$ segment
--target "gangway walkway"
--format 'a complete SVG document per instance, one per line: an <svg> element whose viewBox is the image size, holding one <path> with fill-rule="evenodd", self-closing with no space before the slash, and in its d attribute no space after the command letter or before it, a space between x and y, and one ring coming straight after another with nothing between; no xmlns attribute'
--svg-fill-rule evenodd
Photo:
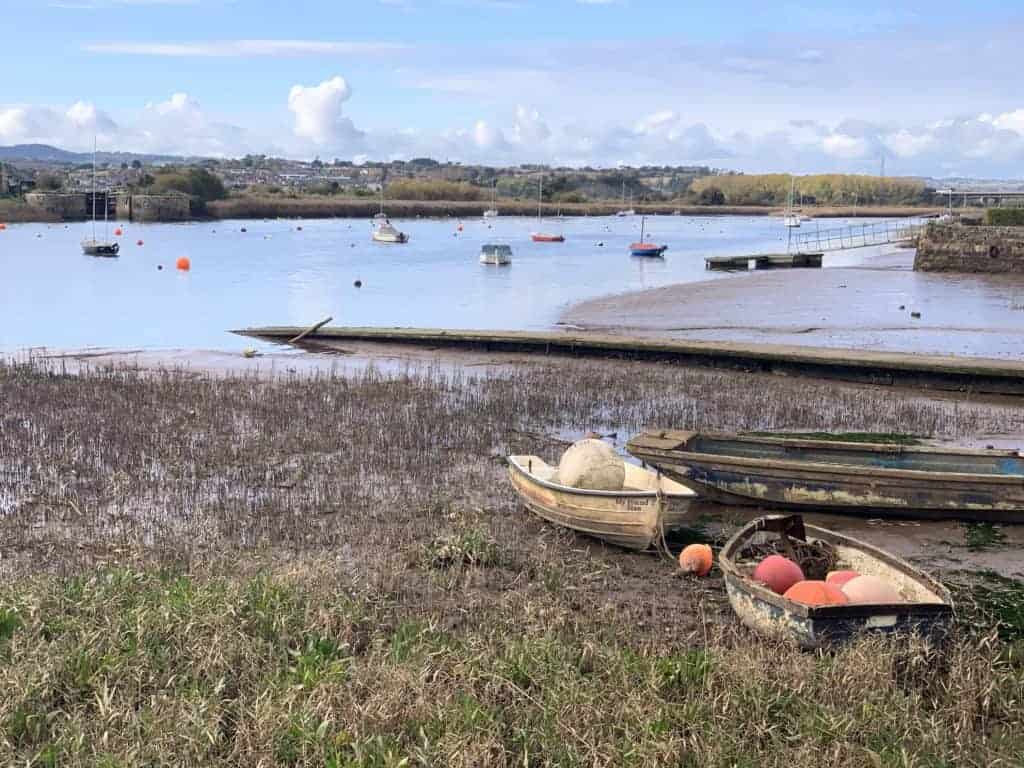
<svg viewBox="0 0 1024 768"><path fill-rule="evenodd" d="M826 252L901 243L913 240L920 234L929 219L913 217L905 219L889 220L860 224L854 224L826 230L792 232L790 243L790 251L799 254L822 253Z"/></svg>

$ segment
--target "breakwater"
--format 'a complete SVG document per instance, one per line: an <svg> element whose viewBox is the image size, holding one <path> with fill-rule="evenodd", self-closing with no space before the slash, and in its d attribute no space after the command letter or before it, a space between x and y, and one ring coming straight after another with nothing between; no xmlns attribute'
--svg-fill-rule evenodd
<svg viewBox="0 0 1024 768"><path fill-rule="evenodd" d="M575 334L555 332L450 330L433 329L324 327L306 336L306 341L337 342L359 342L471 349L495 352L521 352L545 355L561 355L665 361L788 375L799 375L881 385L907 386L925 389L1024 396L1024 363L1015 361L749 343L666 340L597 334ZM234 333L277 341L287 341L306 330L295 326L241 329Z"/></svg>
<svg viewBox="0 0 1024 768"><path fill-rule="evenodd" d="M919 239L914 265L915 270L931 272L1017 274L1024 274L1024 227L1002 226L966 226L958 224L929 224Z"/></svg>

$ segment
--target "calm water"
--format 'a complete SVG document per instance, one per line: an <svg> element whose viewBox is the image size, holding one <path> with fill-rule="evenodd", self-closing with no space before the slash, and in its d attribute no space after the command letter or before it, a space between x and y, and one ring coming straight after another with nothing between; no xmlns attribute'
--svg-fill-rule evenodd
<svg viewBox="0 0 1024 768"><path fill-rule="evenodd" d="M703 257L785 250L786 232L779 220L766 217L665 217L648 217L648 238L671 245L664 260L632 259L625 249L639 234L640 218L573 218L545 224L545 231L562 229L568 241L562 244L534 244L528 239L537 222L528 218L466 219L460 234L455 220L410 220L395 222L412 237L408 245L372 244L369 221L340 219L311 221L234 221L199 224L125 224L119 259L100 259L83 256L78 245L87 225L11 225L0 234L0 261L4 269L0 292L0 348L9 351L29 346L145 348L240 348L252 342L226 333L229 329L261 325L307 325L331 314L338 325L535 329L550 328L563 308L582 299L678 282L738 278L706 272ZM514 249L513 265L504 268L486 267L476 262L481 243L508 242ZM189 256L193 268L186 274L173 269L178 256ZM837 263L854 264L861 256L846 254ZM834 220L819 224L823 229L844 223Z"/></svg>

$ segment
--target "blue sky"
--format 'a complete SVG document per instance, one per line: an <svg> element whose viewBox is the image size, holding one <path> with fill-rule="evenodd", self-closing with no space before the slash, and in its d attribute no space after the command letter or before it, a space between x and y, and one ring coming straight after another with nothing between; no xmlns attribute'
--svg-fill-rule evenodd
<svg viewBox="0 0 1024 768"><path fill-rule="evenodd" d="M571 164L702 163L744 170L876 171L884 155L889 173L1015 177L1024 175L1024 89L1019 88L1019 42L1024 36L1024 2L884 2L832 3L781 2L675 3L638 0L365 0L361 2L231 0L4 0L5 44L0 55L6 76L0 91L0 144L39 140L73 148L88 147L95 132L103 145L131 150L224 155L261 151L298 157L406 157L420 155L504 164L539 160Z"/></svg>

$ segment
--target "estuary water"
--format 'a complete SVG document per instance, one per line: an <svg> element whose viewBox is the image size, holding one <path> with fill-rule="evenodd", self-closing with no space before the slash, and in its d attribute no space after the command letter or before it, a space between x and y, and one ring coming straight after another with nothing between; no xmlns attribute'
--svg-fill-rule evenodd
<svg viewBox="0 0 1024 768"><path fill-rule="evenodd" d="M337 325L398 326L492 329L549 329L566 307L586 299L683 282L744 279L740 276L705 271L704 257L786 251L786 231L777 217L647 217L647 239L670 245L664 259L632 259L626 247L639 236L640 217L585 217L543 221L543 231L564 232L566 243L532 243L528 235L538 227L535 219L502 216L492 220L419 219L394 222L411 237L406 245L373 244L369 221L352 219L227 221L180 224L122 224L121 256L113 260L83 256L78 245L89 224L15 224L0 232L0 350L8 352L29 348L242 349L253 341L229 334L231 329L263 325L308 325L330 315ZM489 267L477 263L480 246L488 242L508 243L515 253L510 267ZM826 265L857 266L878 253L866 250L826 257ZM843 219L806 223L806 228L842 226ZM184 255L192 262L189 272L175 270L175 261Z"/></svg>

